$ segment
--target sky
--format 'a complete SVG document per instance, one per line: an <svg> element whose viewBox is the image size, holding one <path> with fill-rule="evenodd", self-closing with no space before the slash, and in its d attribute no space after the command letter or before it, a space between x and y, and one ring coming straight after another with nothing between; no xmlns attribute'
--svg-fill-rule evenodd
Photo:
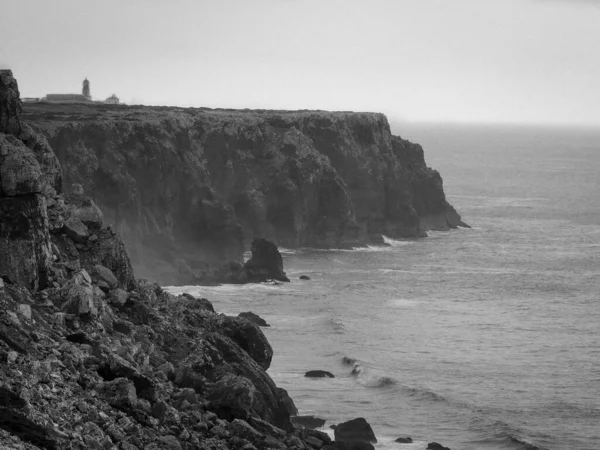
<svg viewBox="0 0 600 450"><path fill-rule="evenodd" d="M600 0L101 0L2 0L0 23L0 66L13 69L23 97L36 97L51 93L80 93L83 78L89 78L93 98L103 99L114 93L127 103L235 108L350 110L385 112L391 120L600 125Z"/></svg>

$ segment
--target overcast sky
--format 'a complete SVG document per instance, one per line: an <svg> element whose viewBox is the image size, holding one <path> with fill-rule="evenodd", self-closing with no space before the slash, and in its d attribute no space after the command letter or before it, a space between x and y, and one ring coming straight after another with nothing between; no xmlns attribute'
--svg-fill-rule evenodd
<svg viewBox="0 0 600 450"><path fill-rule="evenodd" d="M151 0L2 0L0 23L0 65L12 68L19 82L22 96L80 92L84 76L90 78L92 95L101 100L115 92L124 102L238 108L321 109L387 112L389 119L494 122L600 124L600 0Z"/></svg>

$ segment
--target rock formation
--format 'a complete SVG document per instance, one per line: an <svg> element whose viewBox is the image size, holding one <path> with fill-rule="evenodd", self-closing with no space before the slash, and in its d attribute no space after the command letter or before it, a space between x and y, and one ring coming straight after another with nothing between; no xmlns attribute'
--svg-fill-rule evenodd
<svg viewBox="0 0 600 450"><path fill-rule="evenodd" d="M350 247L382 241L382 234L394 238L424 236L429 228L443 230L463 225L459 214L446 202L440 174L426 165L421 146L391 135L386 117L382 114L314 111L239 111L135 106L26 104L24 115L49 141L61 162L68 193L73 195L72 186L79 185L102 208L104 222L111 225L124 239L137 274L164 284L179 284L224 281L243 282L243 252L255 238L265 238L287 247ZM2 120L6 127L16 127L3 112Z"/></svg>

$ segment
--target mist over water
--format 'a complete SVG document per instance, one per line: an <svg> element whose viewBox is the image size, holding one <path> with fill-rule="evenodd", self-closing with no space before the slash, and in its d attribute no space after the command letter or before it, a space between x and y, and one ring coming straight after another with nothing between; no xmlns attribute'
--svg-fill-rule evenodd
<svg viewBox="0 0 600 450"><path fill-rule="evenodd" d="M449 200L474 229L431 234L426 240L388 241L389 246L340 251L284 250L284 266L292 283L271 285L171 288L210 298L217 311L234 314L252 309L273 326L264 330L276 352L269 372L278 385L289 391L301 413L314 414L327 420L326 426L356 417L365 417L372 425L382 448L424 449L427 442L437 441L455 450L510 449L600 449L600 264L600 132L575 130L486 127L410 127L398 134L423 145L429 165L441 171ZM307 379L302 376L309 369L327 369L337 376L333 379ZM411 445L393 444L394 438L409 435L417 442ZM310 275L311 281L298 280L299 275Z"/></svg>

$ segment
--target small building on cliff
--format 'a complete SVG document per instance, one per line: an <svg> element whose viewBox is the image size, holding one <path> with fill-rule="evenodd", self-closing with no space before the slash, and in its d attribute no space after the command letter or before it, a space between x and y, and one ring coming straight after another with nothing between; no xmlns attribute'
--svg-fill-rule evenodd
<svg viewBox="0 0 600 450"><path fill-rule="evenodd" d="M105 103L108 104L119 104L119 98L114 94L113 94L105 100Z"/></svg>
<svg viewBox="0 0 600 450"><path fill-rule="evenodd" d="M89 80L86 77L82 84L82 94L48 94L41 100L54 103L85 103L92 102Z"/></svg>

